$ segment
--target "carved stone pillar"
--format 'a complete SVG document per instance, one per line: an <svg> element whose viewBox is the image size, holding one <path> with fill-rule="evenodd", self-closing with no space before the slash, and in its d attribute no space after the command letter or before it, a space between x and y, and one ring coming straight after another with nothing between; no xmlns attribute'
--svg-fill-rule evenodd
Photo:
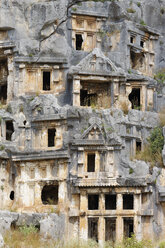
<svg viewBox="0 0 165 248"><path fill-rule="evenodd" d="M134 209L136 213L136 214L134 218L134 232L136 236L137 239L140 240L141 240L142 236L142 226L140 213L142 208L141 203L141 194L135 194L134 197Z"/></svg>
<svg viewBox="0 0 165 248"><path fill-rule="evenodd" d="M98 230L98 239L100 247L103 247L105 239L105 218L103 217L99 217L99 221L98 226L99 227Z"/></svg>
<svg viewBox="0 0 165 248"><path fill-rule="evenodd" d="M80 238L86 240L88 239L88 219L86 215L88 201L87 200L87 196L86 191L82 191L84 192L81 192L80 199L80 228L79 226L80 230Z"/></svg>
<svg viewBox="0 0 165 248"><path fill-rule="evenodd" d="M78 76L74 76L73 81L73 106L80 106L80 77Z"/></svg>

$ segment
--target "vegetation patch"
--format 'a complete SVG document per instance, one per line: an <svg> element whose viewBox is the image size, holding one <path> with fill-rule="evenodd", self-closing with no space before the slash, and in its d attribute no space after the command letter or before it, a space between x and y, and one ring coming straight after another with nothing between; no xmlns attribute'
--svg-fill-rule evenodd
<svg viewBox="0 0 165 248"><path fill-rule="evenodd" d="M133 174L134 171L133 168L130 168L129 170L129 174Z"/></svg>
<svg viewBox="0 0 165 248"><path fill-rule="evenodd" d="M29 229L34 231L31 232L23 232L18 229L19 230L8 231L5 236L4 239L6 247L11 248L41 248L52 248L56 247L61 248L99 248L99 244L95 241L90 239L86 241L80 240L70 240L69 242L57 241L52 241L51 239L47 239L43 240L38 233L33 230L35 230L35 226L34 229L32 228ZM154 248L154 247L151 242L152 241L146 240L138 241L135 236L130 237L132 238L127 238L122 241L124 242L114 244L114 243L109 242L105 242L103 247L106 248ZM160 248L164 248L165 246L160 246ZM24 228L30 230L28 229L30 228L26 227Z"/></svg>
<svg viewBox="0 0 165 248"><path fill-rule="evenodd" d="M127 12L130 13L135 13L137 11L132 8L127 8Z"/></svg>
<svg viewBox="0 0 165 248"><path fill-rule="evenodd" d="M159 113L159 118L160 126L163 127L165 126L165 109L163 108Z"/></svg>
<svg viewBox="0 0 165 248"><path fill-rule="evenodd" d="M6 111L10 113L11 115L12 113L12 109L10 104L9 103L6 107Z"/></svg>
<svg viewBox="0 0 165 248"><path fill-rule="evenodd" d="M147 24L143 21L145 20L140 20L140 24L144 26Z"/></svg>
<svg viewBox="0 0 165 248"><path fill-rule="evenodd" d="M145 161L146 162L150 162L150 163L153 167L156 163L156 165L161 167L163 166L162 153L163 148L164 144L164 138L163 134L162 129L161 127L155 127L152 132L149 138L148 139L148 143L144 148L142 151L138 152L137 153L135 157L136 159Z"/></svg>
<svg viewBox="0 0 165 248"><path fill-rule="evenodd" d="M164 83L165 79L165 68L162 69L158 71L157 72L154 76L154 79L158 81L158 83L162 83L160 84Z"/></svg>
<svg viewBox="0 0 165 248"><path fill-rule="evenodd" d="M165 248L165 241L163 241L159 244L159 248Z"/></svg>
<svg viewBox="0 0 165 248"><path fill-rule="evenodd" d="M126 102L127 101L123 101L119 104L121 104L121 110L123 111L124 115L127 115L129 110L128 105Z"/></svg>

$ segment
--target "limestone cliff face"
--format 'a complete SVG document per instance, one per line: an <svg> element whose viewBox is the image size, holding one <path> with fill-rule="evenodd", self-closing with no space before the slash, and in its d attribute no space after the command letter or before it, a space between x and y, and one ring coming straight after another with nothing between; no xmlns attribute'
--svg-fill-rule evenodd
<svg viewBox="0 0 165 248"><path fill-rule="evenodd" d="M152 239L164 237L165 229L164 225L165 179L165 147L156 162L138 160L137 153L144 151L149 138L154 128L165 123L164 111L165 105L165 46L164 42L165 26L165 2L160 0L146 1L126 1L128 0L98 2L90 1L78 5L74 5L67 10L69 1L65 0L37 0L16 1L10 0L0 0L0 7L0 134L0 209L5 210L14 210L18 213L0 212L0 231L10 227L11 222L19 226L25 221L40 226L42 235L51 235L54 239L62 236L61 229L66 237L94 238L101 244L106 240L118 240L125 235L129 237L133 231L139 239L143 238ZM49 230L51 225L54 230ZM49 212L55 212L49 216Z"/></svg>

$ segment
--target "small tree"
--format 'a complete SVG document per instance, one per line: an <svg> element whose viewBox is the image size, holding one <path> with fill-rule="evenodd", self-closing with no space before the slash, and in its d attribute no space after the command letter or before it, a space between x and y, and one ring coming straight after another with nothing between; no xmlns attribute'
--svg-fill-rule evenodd
<svg viewBox="0 0 165 248"><path fill-rule="evenodd" d="M154 155L158 154L156 153L161 153L163 149L164 143L164 139L162 129L161 127L155 127L152 132L148 140L150 146L151 152Z"/></svg>

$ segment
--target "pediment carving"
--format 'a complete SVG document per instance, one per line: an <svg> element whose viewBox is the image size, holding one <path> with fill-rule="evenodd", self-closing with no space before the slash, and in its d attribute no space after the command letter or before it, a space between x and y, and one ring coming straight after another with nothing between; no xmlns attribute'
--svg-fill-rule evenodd
<svg viewBox="0 0 165 248"><path fill-rule="evenodd" d="M83 59L82 59L78 65L74 66L72 66L70 70L70 74L79 74L83 73L96 74L106 75L117 74L124 74L124 71L120 68L116 67L114 63L107 57L103 54L103 53L99 48L95 48L92 52Z"/></svg>
<svg viewBox="0 0 165 248"><path fill-rule="evenodd" d="M81 139L94 140L104 140L103 134L101 129L98 124L95 123L91 125L83 134L81 138Z"/></svg>

